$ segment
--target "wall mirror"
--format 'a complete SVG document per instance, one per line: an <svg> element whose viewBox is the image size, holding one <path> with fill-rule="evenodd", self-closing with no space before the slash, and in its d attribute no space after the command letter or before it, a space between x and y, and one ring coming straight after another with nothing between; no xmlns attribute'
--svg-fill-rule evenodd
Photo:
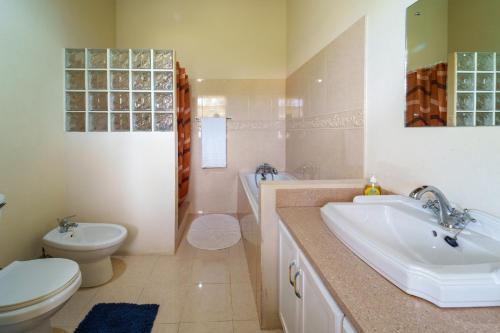
<svg viewBox="0 0 500 333"><path fill-rule="evenodd" d="M420 0L407 8L406 17L407 66L406 79L406 104L405 127L451 127L500 126L500 17L500 0Z"/></svg>

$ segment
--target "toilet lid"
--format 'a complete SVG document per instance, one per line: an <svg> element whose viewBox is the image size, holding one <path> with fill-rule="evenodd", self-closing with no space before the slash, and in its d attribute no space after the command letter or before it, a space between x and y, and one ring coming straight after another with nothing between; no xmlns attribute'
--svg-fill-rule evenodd
<svg viewBox="0 0 500 333"><path fill-rule="evenodd" d="M9 311L26 306L38 303L62 291L78 277L79 267L77 263L71 260L59 258L50 258L48 259L40 259L25 261L15 261L0 271L0 312Z"/></svg>

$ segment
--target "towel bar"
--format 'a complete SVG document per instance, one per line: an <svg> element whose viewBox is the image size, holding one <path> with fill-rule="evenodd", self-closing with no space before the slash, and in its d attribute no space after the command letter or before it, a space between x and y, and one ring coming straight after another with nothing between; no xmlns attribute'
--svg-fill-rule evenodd
<svg viewBox="0 0 500 333"><path fill-rule="evenodd" d="M195 120L198 122L202 121L201 120L201 118L199 117L195 117ZM232 117L226 117L226 120L232 120ZM215 116L214 118L216 118Z"/></svg>

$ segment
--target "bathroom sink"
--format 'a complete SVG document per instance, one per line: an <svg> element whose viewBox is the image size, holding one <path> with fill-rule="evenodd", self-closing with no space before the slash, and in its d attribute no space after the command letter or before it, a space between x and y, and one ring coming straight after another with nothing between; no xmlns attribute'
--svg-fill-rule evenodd
<svg viewBox="0 0 500 333"><path fill-rule="evenodd" d="M422 208L422 202L402 196L380 196L378 197L356 197L352 203L328 203L320 210L323 220L331 231L360 258L386 278L405 292L425 299L441 307L465 307L496 306L500 305L500 220L483 212L471 211L471 215L477 220L460 233L457 240L458 246L454 247L444 239L448 236L453 237L454 233L439 226L435 214Z"/></svg>

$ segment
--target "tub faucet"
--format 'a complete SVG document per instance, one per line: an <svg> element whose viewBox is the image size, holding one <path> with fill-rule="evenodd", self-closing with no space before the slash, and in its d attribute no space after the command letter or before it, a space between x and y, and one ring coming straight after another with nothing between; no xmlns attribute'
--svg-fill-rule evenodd
<svg viewBox="0 0 500 333"><path fill-rule="evenodd" d="M263 163L256 168L255 175L260 174L262 178L260 179L265 180L266 180L266 174L271 174L273 179L274 179L274 175L277 175L278 173L277 169L267 163Z"/></svg>
<svg viewBox="0 0 500 333"><path fill-rule="evenodd" d="M69 221L71 220L69 219L76 217L76 215L70 215L72 216L68 216L61 218L59 218L57 219L59 227L59 232L61 233L65 233L69 231L73 228L75 228L79 225L77 223Z"/></svg>
<svg viewBox="0 0 500 333"><path fill-rule="evenodd" d="M472 218L467 209L463 211L453 208L448 200L442 191L435 187L425 185L412 191L409 196L414 199L420 200L425 193L432 193L436 200L428 200L423 206L423 208L429 209L435 213L438 217L440 225L448 229L458 230L460 231L464 229L469 222L476 222L476 219Z"/></svg>

